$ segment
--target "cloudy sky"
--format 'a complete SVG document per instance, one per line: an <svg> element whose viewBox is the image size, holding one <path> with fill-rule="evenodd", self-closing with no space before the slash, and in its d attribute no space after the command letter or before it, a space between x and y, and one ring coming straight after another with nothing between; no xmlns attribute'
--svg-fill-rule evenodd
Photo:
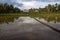
<svg viewBox="0 0 60 40"><path fill-rule="evenodd" d="M49 4L53 4L58 3L59 5L60 1L60 0L0 0L0 3L6 3L13 4L15 6L19 7L21 9L26 9L35 8L44 7L48 5Z"/></svg>

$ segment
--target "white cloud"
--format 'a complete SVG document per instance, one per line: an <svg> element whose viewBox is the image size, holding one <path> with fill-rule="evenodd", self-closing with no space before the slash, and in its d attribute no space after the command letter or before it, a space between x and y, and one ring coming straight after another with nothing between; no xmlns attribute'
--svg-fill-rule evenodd
<svg viewBox="0 0 60 40"><path fill-rule="evenodd" d="M35 8L44 7L49 4L51 4L60 3L60 1L58 0L58 3L57 0L56 1L55 3L55 0L9 0L12 2L17 3L19 3L14 6L20 7L18 8L24 9ZM23 6L19 6L17 5L19 4L23 4ZM1 0L5 2L6 1L8 1L9 4L9 1L7 0ZM51 2L50 3L50 1L51 1ZM54 2L53 3L53 1L54 1Z"/></svg>
<svg viewBox="0 0 60 40"><path fill-rule="evenodd" d="M14 2L18 3L22 3L23 5L23 7L20 7L24 9L35 8L44 7L49 4L55 4L55 2L43 2L35 0L32 0L27 2L27 0L26 1L24 0L17 0ZM51 1L53 0L49 0Z"/></svg>
<svg viewBox="0 0 60 40"><path fill-rule="evenodd" d="M31 8L37 8L37 2L36 1L32 1L30 2L23 2L24 5L23 6L28 9Z"/></svg>

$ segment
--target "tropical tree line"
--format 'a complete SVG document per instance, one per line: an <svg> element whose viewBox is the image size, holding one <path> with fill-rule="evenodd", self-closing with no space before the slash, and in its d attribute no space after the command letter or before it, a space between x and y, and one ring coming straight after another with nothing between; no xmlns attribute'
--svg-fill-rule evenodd
<svg viewBox="0 0 60 40"><path fill-rule="evenodd" d="M0 13L20 13L21 11L19 8L15 7L11 4L4 3L6 4L0 4Z"/></svg>
<svg viewBox="0 0 60 40"><path fill-rule="evenodd" d="M43 13L47 13L45 12L49 13L56 12L60 12L60 4L57 4L57 3L53 5L49 4L48 5L48 6L43 7L45 8L34 9L36 8L32 9L34 8L29 9L29 12L34 13L32 12L36 13L34 12Z"/></svg>
<svg viewBox="0 0 60 40"><path fill-rule="evenodd" d="M32 8L27 11L29 13L37 13L35 12L42 13L47 13L56 12L60 12L60 4L57 4L57 3L53 5L49 4L48 5L48 6L43 7L45 8L41 8L35 9L37 8ZM4 4L0 4L0 13L22 13L20 12L27 13L25 12L24 12L17 7L14 7L14 5L5 3Z"/></svg>

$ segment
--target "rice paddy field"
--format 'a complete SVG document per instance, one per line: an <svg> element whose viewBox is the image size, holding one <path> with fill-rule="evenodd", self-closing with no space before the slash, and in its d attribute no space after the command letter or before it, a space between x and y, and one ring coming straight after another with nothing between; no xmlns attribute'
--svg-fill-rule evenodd
<svg viewBox="0 0 60 40"><path fill-rule="evenodd" d="M46 14L38 13L32 14L34 13L24 13L26 14L20 13L22 14L16 13L15 14L13 13L9 14L0 14L0 40L42 40L40 39L45 40L60 40L60 33L56 31L55 31L50 28L46 26L47 24L53 27L54 28L58 29L60 32L60 14L58 13L54 13L50 14L52 13ZM46 25L42 24L34 19L35 18L44 23L46 23Z"/></svg>
<svg viewBox="0 0 60 40"><path fill-rule="evenodd" d="M34 18L43 18L48 21L52 21L55 20L59 22L60 20L60 14L58 13L46 14L41 14L37 13L33 14L31 13L27 14L29 13L21 14L23 13L19 14L15 13L16 14L11 13L13 14L0 14L0 23L3 21L8 21L9 20L10 22L10 18L12 21L12 19L22 17L20 16L25 16L23 17L28 16Z"/></svg>

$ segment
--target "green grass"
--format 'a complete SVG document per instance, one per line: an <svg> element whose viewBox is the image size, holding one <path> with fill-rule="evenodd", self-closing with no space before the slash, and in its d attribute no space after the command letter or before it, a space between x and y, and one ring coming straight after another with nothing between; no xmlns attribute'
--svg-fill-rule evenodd
<svg viewBox="0 0 60 40"><path fill-rule="evenodd" d="M40 13L36 13L34 14L30 14L30 16L35 17L60 17L60 14L58 13L49 13L51 14L46 13L44 14Z"/></svg>
<svg viewBox="0 0 60 40"><path fill-rule="evenodd" d="M58 13L49 13L51 14L47 13L43 13L45 14L39 13L11 13L7 14L0 14L0 16L27 16L38 17L49 17L47 16L54 17L59 16L60 18L60 14Z"/></svg>
<svg viewBox="0 0 60 40"><path fill-rule="evenodd" d="M18 13L20 14L16 13L15 14L13 13L9 14L0 14L0 16L28 16L28 14L27 13L23 14L24 13Z"/></svg>

